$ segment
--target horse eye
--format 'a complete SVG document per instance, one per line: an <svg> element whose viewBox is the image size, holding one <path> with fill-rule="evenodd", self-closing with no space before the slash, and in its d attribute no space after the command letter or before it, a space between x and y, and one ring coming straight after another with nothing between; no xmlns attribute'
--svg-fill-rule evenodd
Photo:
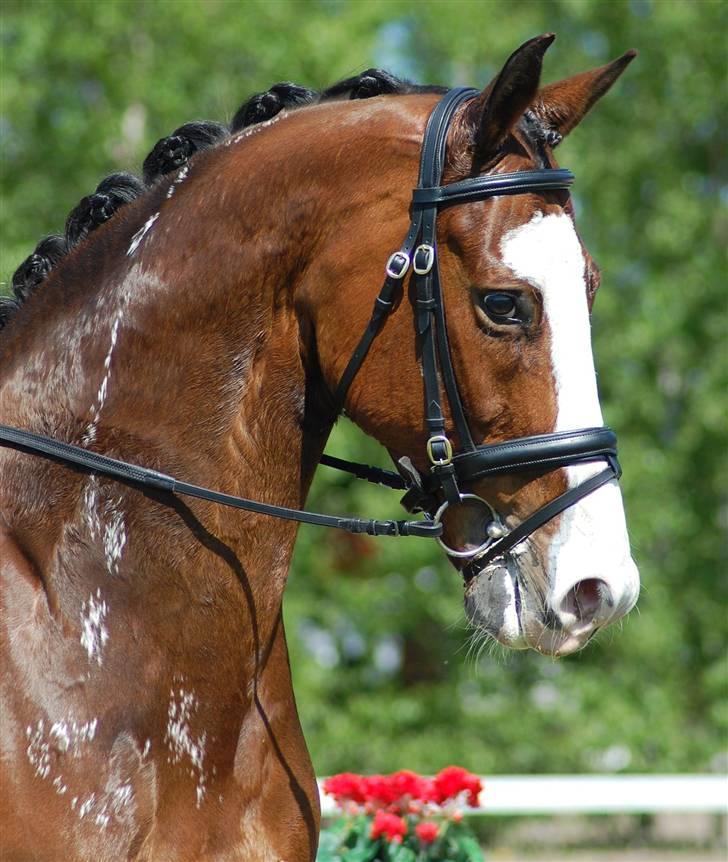
<svg viewBox="0 0 728 862"><path fill-rule="evenodd" d="M516 322L517 304L516 300L511 294L498 292L486 294L482 299L482 306L486 313L497 323L512 322Z"/></svg>

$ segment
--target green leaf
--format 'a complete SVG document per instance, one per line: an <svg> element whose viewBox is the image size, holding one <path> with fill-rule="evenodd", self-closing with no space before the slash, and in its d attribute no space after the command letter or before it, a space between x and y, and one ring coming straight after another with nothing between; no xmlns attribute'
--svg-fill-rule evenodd
<svg viewBox="0 0 728 862"><path fill-rule="evenodd" d="M464 855L464 859L468 862L484 862L484 857L478 841L471 835L459 835L456 841L458 848Z"/></svg>
<svg viewBox="0 0 728 862"><path fill-rule="evenodd" d="M416 862L417 857L414 851L402 845L390 844L388 849L390 862Z"/></svg>
<svg viewBox="0 0 728 862"><path fill-rule="evenodd" d="M340 853L342 836L338 833L331 829L325 829L320 832L318 852L316 858L316 862L338 862L342 858Z"/></svg>

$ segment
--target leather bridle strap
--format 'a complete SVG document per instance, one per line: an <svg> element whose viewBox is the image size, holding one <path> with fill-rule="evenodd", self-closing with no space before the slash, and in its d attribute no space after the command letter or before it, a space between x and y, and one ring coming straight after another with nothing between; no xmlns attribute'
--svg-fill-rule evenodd
<svg viewBox="0 0 728 862"><path fill-rule="evenodd" d="M338 412L342 410L349 389L384 321L393 308L395 296L412 265L416 245L423 229L426 212L421 209L414 212L407 234L399 250L391 255L386 266L386 279L375 301L372 314L365 330L340 378L334 394L334 401ZM463 101L474 96L478 91L471 88L456 88L435 106L427 124L420 161L418 187L431 186L439 180L445 153L446 133L455 111ZM427 217L431 219L433 232L437 213L437 207ZM436 400L439 407L439 396Z"/></svg>
<svg viewBox="0 0 728 862"><path fill-rule="evenodd" d="M505 473L518 473L530 470L550 470L576 463L617 458L617 435L608 427L564 431L513 439L500 443L477 447L473 450L456 454L453 459L458 480L466 483Z"/></svg>
<svg viewBox="0 0 728 862"><path fill-rule="evenodd" d="M419 213L422 222L421 243L415 253L413 264L416 282L416 299L417 331L421 341L423 375L425 394L425 421L430 439L445 435L445 421L440 400L440 382L438 374L438 364L458 435L462 446L473 449L473 443L458 392L452 363L443 361L443 356L450 354L447 338L444 305L440 285L436 245L436 228L438 204L432 203L414 207L415 219ZM478 91L471 88L458 88L449 92L434 109L428 121L422 153L418 188L429 188L440 182L444 169L447 133L452 118L459 105L477 95ZM454 499L458 492L450 475L442 475L446 494ZM434 451L435 459L440 460L443 453Z"/></svg>
<svg viewBox="0 0 728 862"><path fill-rule="evenodd" d="M483 553L476 556L462 571L466 582L479 572L494 559L504 555L539 528L592 492L614 479L618 479L621 473L619 466L610 459L608 468L562 494L540 508L500 539L494 541Z"/></svg>
<svg viewBox="0 0 728 862"><path fill-rule="evenodd" d="M193 497L227 506L297 522L339 529L354 533L364 533L375 536L417 536L434 538L441 534L441 526L428 521L407 521L363 519L337 516L305 511L249 500L180 481L171 476L154 470L129 463L36 433L0 425L0 443L25 451L67 464L72 464L86 471L110 477L125 483L174 494Z"/></svg>
<svg viewBox="0 0 728 862"><path fill-rule="evenodd" d="M413 190L412 202L415 206L432 205L445 206L449 204L470 202L497 195L502 196L554 190L565 190L573 183L574 177L571 170L560 168L512 172L505 174L480 176L466 179L444 186L420 187Z"/></svg>

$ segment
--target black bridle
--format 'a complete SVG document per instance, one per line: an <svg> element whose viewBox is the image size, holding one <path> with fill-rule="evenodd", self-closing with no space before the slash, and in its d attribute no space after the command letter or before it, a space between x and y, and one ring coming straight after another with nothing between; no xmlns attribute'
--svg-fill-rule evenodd
<svg viewBox="0 0 728 862"><path fill-rule="evenodd" d="M122 461L42 435L0 424L0 444L134 485L169 493L191 496L232 507L294 521L380 536L422 536L440 539L443 530L441 520L447 508L477 499L493 514L482 546L464 552L444 547L453 556L477 559L479 566L505 554L542 525L602 485L620 476L615 435L609 428L592 428L527 437L487 446L475 446L458 389L450 353L437 257L436 220L440 207L498 196L568 189L575 178L566 169L543 169L469 178L445 186L441 185L448 127L458 107L479 92L467 87L450 90L434 109L428 121L422 148L418 187L413 191L411 224L401 248L389 257L386 267L386 277L369 322L338 384L334 399L342 410L347 392L391 309L410 268L415 282L415 322L422 353L429 475L422 476L406 457L399 461L399 474L323 455L321 463L388 487L407 491L402 502L408 510L427 512L425 520L409 521L361 519L316 513L267 504L222 493L177 480L166 474ZM545 470L597 460L606 461L606 469L544 505L509 532L488 503L475 495L462 493L460 487L487 477L533 470ZM441 404L441 388L446 395L461 450L454 453Z"/></svg>

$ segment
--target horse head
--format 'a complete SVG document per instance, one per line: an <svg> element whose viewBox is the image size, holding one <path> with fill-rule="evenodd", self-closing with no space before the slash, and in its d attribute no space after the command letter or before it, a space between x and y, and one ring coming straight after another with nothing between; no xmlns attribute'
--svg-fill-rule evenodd
<svg viewBox="0 0 728 862"><path fill-rule="evenodd" d="M448 389L447 369L435 368L444 391L444 440L456 450L512 441L531 452L525 463L503 472L466 469L459 500L444 500L442 487L425 508L440 510L444 531L442 542L465 577L465 609L474 626L507 646L563 655L582 647L596 631L624 616L636 602L640 580L630 550L616 474L498 556L481 553L489 544L564 494L596 476L605 464L587 460L554 467L542 454L563 435L603 426L591 346L590 317L600 272L577 234L571 200L564 190L526 189L525 193L462 202L441 209L437 222L436 245L444 310L443 324L455 386ZM541 58L554 37L546 35L527 42L509 58L499 75L477 97L466 100L451 119L444 182L454 184L474 178L555 169L554 149L607 90L634 56L632 51L607 66L540 88ZM345 408L354 421L388 447L396 461L408 456L426 485L434 462L427 458L428 410L422 387L428 373L426 339L413 323L413 309L423 302L410 280L408 298L403 291L364 360L346 386ZM371 284L362 284L367 232L380 238L381 228L358 220L356 208L352 217L361 240L353 254L335 242L332 248L347 264L338 267L325 253L316 274L334 271L315 308L320 361L329 386L336 392L372 301ZM403 141L410 140L408 175L387 178L392 197L415 186L412 153L432 104L419 96L406 113L415 130L400 130ZM398 214L384 213L388 237L407 230L407 217L400 201ZM365 174L359 194L367 194Z"/></svg>

